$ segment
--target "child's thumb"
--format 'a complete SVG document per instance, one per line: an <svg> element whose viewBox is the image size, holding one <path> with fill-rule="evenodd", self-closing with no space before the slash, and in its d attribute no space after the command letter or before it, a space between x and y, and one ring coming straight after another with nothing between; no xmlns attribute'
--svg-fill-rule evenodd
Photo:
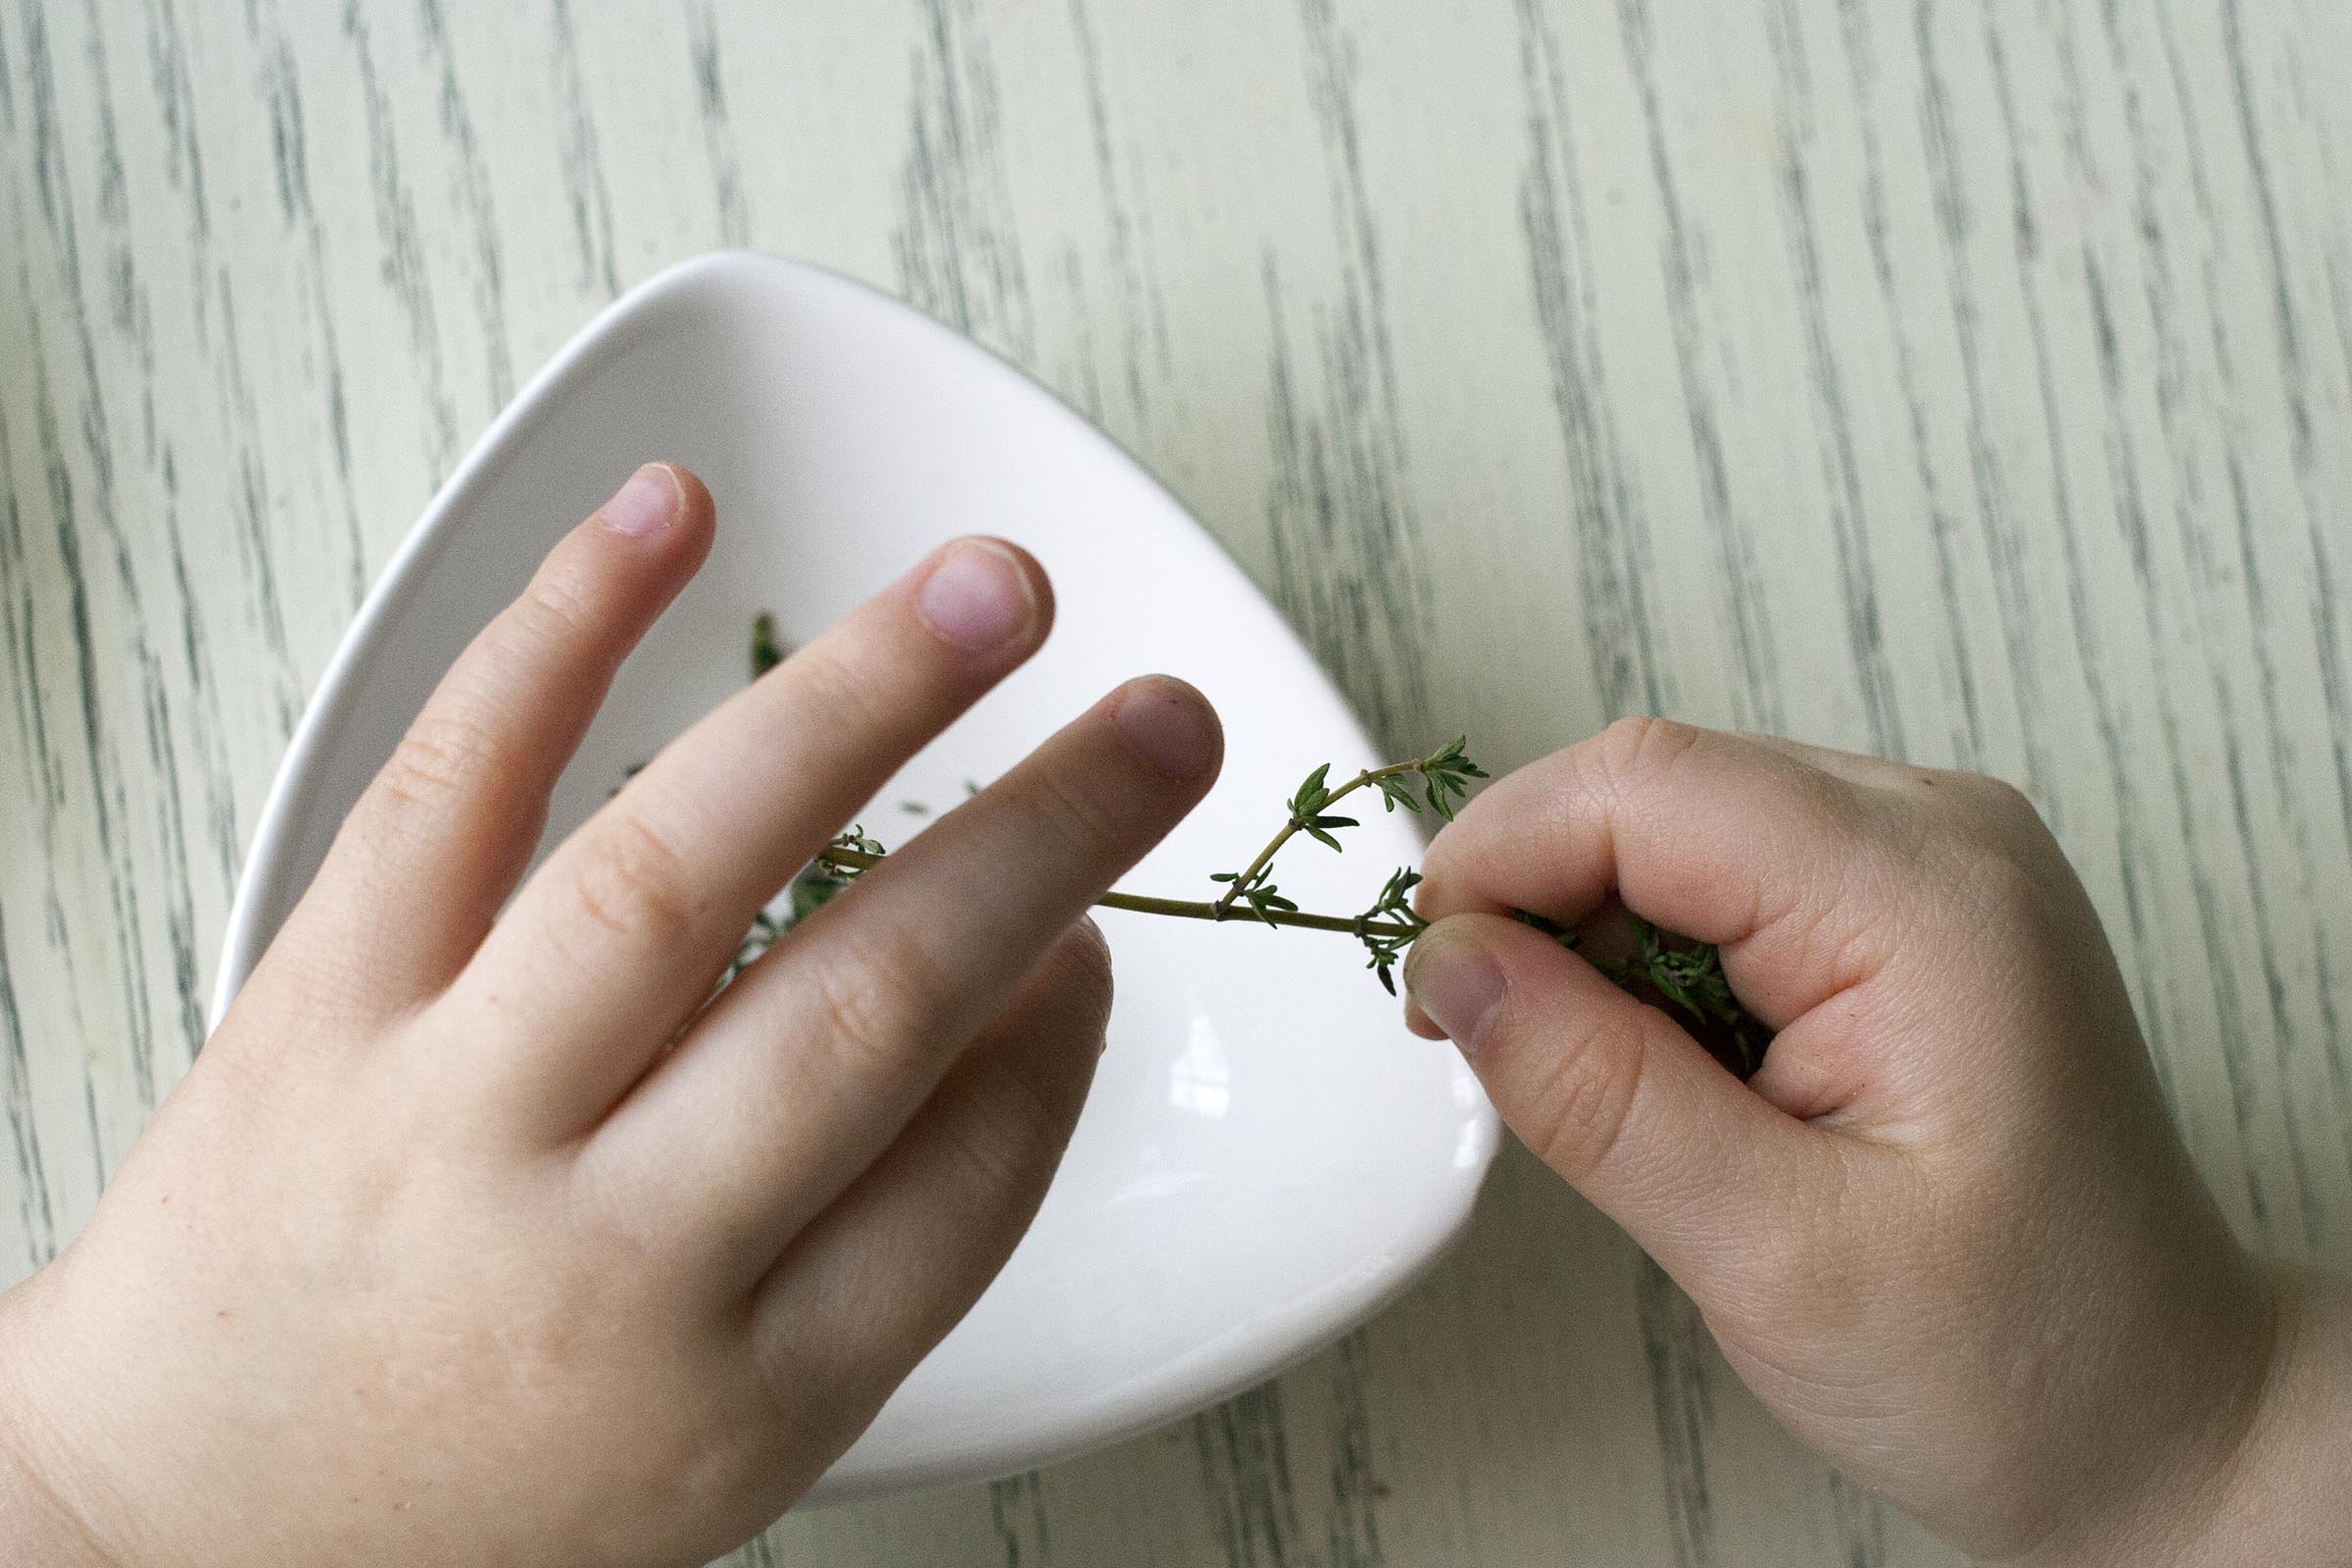
<svg viewBox="0 0 2352 1568"><path fill-rule="evenodd" d="M1414 942L1403 972L1411 999L1459 1047L1504 1120L1533 1152L1619 1224L1693 1296L1747 1271L1743 1265L1780 1228L1764 1205L1802 1202L1836 1164L1825 1136L1775 1108L1726 1071L1663 1011L1641 1003L1545 934L1505 916L1469 912L1441 919Z"/></svg>

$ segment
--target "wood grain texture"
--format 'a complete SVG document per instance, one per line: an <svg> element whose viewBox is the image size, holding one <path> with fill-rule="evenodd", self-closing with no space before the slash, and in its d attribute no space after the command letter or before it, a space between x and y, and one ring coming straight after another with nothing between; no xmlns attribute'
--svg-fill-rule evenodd
<svg viewBox="0 0 2352 1568"><path fill-rule="evenodd" d="M890 288L1034 370L1164 475L1282 606L1386 739L1405 749L1466 727L1491 765L1518 764L1627 711L1651 710L1994 771L2028 787L2077 860L2112 932L2190 1147L2243 1235L2284 1254L2352 1264L2352 103L2332 80L2352 52L2352 11L2329 0L1456 0L679 2L0 0L0 1282L53 1255L194 1050L230 886L287 731L360 595L434 487L524 377L615 292L686 254L741 243L817 260ZM1379 1321L1272 1385L1127 1446L987 1489L787 1520L740 1562L1353 1568L1388 1563L1929 1564L1950 1555L1782 1438L1722 1365L1687 1301L1579 1200L1513 1154L1459 1251Z"/></svg>

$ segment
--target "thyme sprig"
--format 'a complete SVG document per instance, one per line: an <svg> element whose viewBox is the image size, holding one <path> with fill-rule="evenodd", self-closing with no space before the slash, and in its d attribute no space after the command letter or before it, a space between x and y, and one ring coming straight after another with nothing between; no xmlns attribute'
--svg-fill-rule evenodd
<svg viewBox="0 0 2352 1568"><path fill-rule="evenodd" d="M755 681L784 662L788 651L778 638L773 615L763 612L755 618L751 649L751 664Z"/></svg>
<svg viewBox="0 0 2352 1568"><path fill-rule="evenodd" d="M1466 737L1460 737L1425 757L1363 771L1335 788L1327 786L1330 763L1313 768L1288 800L1286 823L1241 872L1213 872L1211 879L1226 886L1214 905L1219 919L1232 911L1237 901L1248 905L1250 912L1271 925L1273 912L1298 910L1269 879L1272 860L1292 838L1302 833L1333 850L1343 850L1337 832L1361 825L1357 818L1329 813L1329 806L1362 788L1378 787L1386 812L1401 807L1418 813L1424 803L1446 821L1453 817L1452 798L1467 796L1469 779L1489 776L1465 756ZM1417 799L1411 781L1416 778L1422 787Z"/></svg>
<svg viewBox="0 0 2352 1568"><path fill-rule="evenodd" d="M1422 875L1408 865L1395 868L1365 910L1350 916L1302 911L1271 879L1275 858L1292 840L1303 835L1335 851L1345 851L1339 835L1361 821L1330 810L1332 805L1360 790L1377 789L1385 811L1428 809L1448 822L1474 780L1491 776L1466 756L1466 737L1459 737L1420 758L1362 770L1337 786L1328 784L1330 763L1312 769L1284 803L1284 824L1242 870L1211 873L1221 891L1214 899L1185 900L1112 891L1096 900L1097 906L1214 922L1250 918L1271 928L1298 927L1350 936L1365 948L1368 967L1393 996L1396 991L1395 972L1415 940L1431 926L1410 902ZM1586 956L1602 973L1636 997L1686 1014L1703 1045L1743 1078L1758 1067L1773 1032L1740 1003L1724 973L1716 945L1676 938L1630 911L1624 917L1634 950L1626 958ZM790 885L787 914L759 913L724 977L730 981L785 933L888 857L884 844L856 825L833 839ZM785 657L769 616L755 622L751 659L755 679ZM1579 932L1523 909L1513 916L1574 951L1582 946ZM908 814L929 815L922 803L901 802Z"/></svg>
<svg viewBox="0 0 2352 1568"><path fill-rule="evenodd" d="M1192 901L1111 892L1096 900L1096 906L1199 920L1219 921L1228 918L1210 901ZM882 861L888 855L851 846L839 840L818 853L810 871L803 872L803 880L850 877ZM1271 925L1299 927L1354 936L1364 918L1312 913L1287 908L1270 910L1263 918ZM1402 924L1375 923L1365 928L1373 938L1404 934Z"/></svg>

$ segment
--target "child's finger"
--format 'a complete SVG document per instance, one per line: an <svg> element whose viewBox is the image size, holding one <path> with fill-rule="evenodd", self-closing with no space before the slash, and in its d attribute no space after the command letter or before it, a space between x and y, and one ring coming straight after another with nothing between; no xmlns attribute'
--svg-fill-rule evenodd
<svg viewBox="0 0 2352 1568"><path fill-rule="evenodd" d="M549 1136L568 1136L593 1123L628 1086L706 997L757 912L917 750L1038 648L1052 622L1052 593L1036 561L1004 542L968 538L951 544L679 736L550 857L524 886L447 998L451 1004L498 1021L500 1040L484 1055L490 1100Z"/></svg>
<svg viewBox="0 0 2352 1568"><path fill-rule="evenodd" d="M1092 1080L1110 1002L1109 955L1089 921L1054 949L950 1072L893 1146L795 1238L759 1286L753 1327L755 1354L783 1397L802 1388L825 1391L819 1405L860 1426L905 1375L964 1313L1001 1269L1047 1191Z"/></svg>
<svg viewBox="0 0 2352 1568"><path fill-rule="evenodd" d="M1743 1003L1775 1028L1876 974L1891 952L1895 927L1922 917L1914 863L1926 820L1910 802L1772 743L1654 719L1615 723L1601 735L1501 778L1471 802L1431 846L1418 906L1428 918L1465 910L1530 910L1570 925L1591 915L1613 894L1645 919L1696 940L1717 943Z"/></svg>
<svg viewBox="0 0 2352 1568"><path fill-rule="evenodd" d="M281 941L321 943L343 956L336 968L382 1003L396 1006L448 983L474 951L536 845L555 779L575 750L620 662L707 557L712 534L711 500L696 476L672 465L651 464L639 468L611 501L554 547L521 596L497 616L456 661L350 815Z"/></svg>
<svg viewBox="0 0 2352 1568"><path fill-rule="evenodd" d="M1172 679L1131 681L1048 741L1020 764L871 870L740 976L597 1134L615 1163L641 1172L646 1201L697 1220L760 1273L796 1232L895 1140L954 1059L1002 1007L1016 985L1091 903L1167 832L1208 789L1222 750L1215 713L1195 690Z"/></svg>
<svg viewBox="0 0 2352 1568"><path fill-rule="evenodd" d="M1612 1218L1686 1287L1724 1285L1724 1270L1740 1268L1792 1205L1800 1212L1837 1178L1837 1158L1824 1134L1777 1110L1721 1068L1662 1011L1634 999L1574 954L1518 921L1489 913L1462 913L1438 921L1410 950L1404 971L1408 993L1430 1020L1456 1042L1503 1119L1530 1149Z"/></svg>

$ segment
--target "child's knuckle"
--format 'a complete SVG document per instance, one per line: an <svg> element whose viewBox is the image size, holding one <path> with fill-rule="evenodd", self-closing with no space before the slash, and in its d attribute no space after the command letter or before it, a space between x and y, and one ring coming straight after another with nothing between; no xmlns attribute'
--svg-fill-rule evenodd
<svg viewBox="0 0 2352 1568"><path fill-rule="evenodd" d="M1977 812L1985 824L1997 830L2015 833L2036 832L2042 828L2042 819L2034 803L2022 789L2007 780L1986 774L1965 773L1958 776L1964 783Z"/></svg>
<svg viewBox="0 0 2352 1568"><path fill-rule="evenodd" d="M1706 731L1675 720L1645 715L1628 715L1612 721L1594 741L1595 755L1604 778L1620 793L1655 780L1658 774L1702 742Z"/></svg>
<svg viewBox="0 0 2352 1568"><path fill-rule="evenodd" d="M871 934L811 970L816 1020L828 1054L847 1074L863 1081L884 1081L906 1072L918 1035L915 998L935 995L928 964L908 942Z"/></svg>
<svg viewBox="0 0 2352 1568"><path fill-rule="evenodd" d="M878 1376L845 1364L839 1349L826 1344L811 1327L821 1320L783 1320L770 1313L761 1319L750 1347L759 1389L776 1425L783 1430L843 1439L863 1429L888 1388L877 1388Z"/></svg>
<svg viewBox="0 0 2352 1568"><path fill-rule="evenodd" d="M1960 829L1942 857L1943 880L1966 922L1990 942L2020 932L2042 929L2052 915L2057 888L2051 858L2036 835L1978 827ZM2065 875L2062 859L2057 862L2056 875Z"/></svg>
<svg viewBox="0 0 2352 1568"><path fill-rule="evenodd" d="M564 648L593 630L601 617L597 597L589 586L572 573L552 564L533 579L521 596L512 603L493 633L495 639L513 638L519 652L530 653Z"/></svg>
<svg viewBox="0 0 2352 1568"><path fill-rule="evenodd" d="M625 812L615 816L577 859L568 882L574 911L590 928L611 938L659 951L674 949L694 931L697 903L685 858L666 833L639 815Z"/></svg>
<svg viewBox="0 0 2352 1568"><path fill-rule="evenodd" d="M378 795L395 808L437 815L450 809L487 779L496 777L504 750L501 735L462 709L428 711L414 723L377 776Z"/></svg>
<svg viewBox="0 0 2352 1568"><path fill-rule="evenodd" d="M1580 1024L1548 1046L1549 1065L1537 1087L1534 1120L1539 1157L1573 1184L1581 1181L1609 1161L1622 1141L1640 1094L1645 1053L1622 1038L1620 1029L1607 1024Z"/></svg>
<svg viewBox="0 0 2352 1568"><path fill-rule="evenodd" d="M1767 917L1760 914L1755 927L1771 927L1778 937L1784 935L1811 972L1821 975L1837 991L1844 991L1867 981L1887 967L1908 918L1898 901L1893 907L1864 912L1858 902L1835 887L1809 889Z"/></svg>
<svg viewBox="0 0 2352 1568"><path fill-rule="evenodd" d="M967 1071L963 1114L950 1121L956 1160L968 1180L958 1185L964 1191L979 1195L991 1206L1042 1186L1048 1181L1075 1115L1075 1106L1049 1084L1009 1063L980 1062Z"/></svg>
<svg viewBox="0 0 2352 1568"><path fill-rule="evenodd" d="M820 639L798 652L789 666L790 689L810 729L846 736L888 733L897 723L878 704L869 679L832 640Z"/></svg>
<svg viewBox="0 0 2352 1568"><path fill-rule="evenodd" d="M1037 831L1067 850L1072 858L1090 864L1115 853L1125 836L1118 818L1107 803L1076 786L1071 780L1048 774L1036 781L1034 794L1025 803Z"/></svg>

